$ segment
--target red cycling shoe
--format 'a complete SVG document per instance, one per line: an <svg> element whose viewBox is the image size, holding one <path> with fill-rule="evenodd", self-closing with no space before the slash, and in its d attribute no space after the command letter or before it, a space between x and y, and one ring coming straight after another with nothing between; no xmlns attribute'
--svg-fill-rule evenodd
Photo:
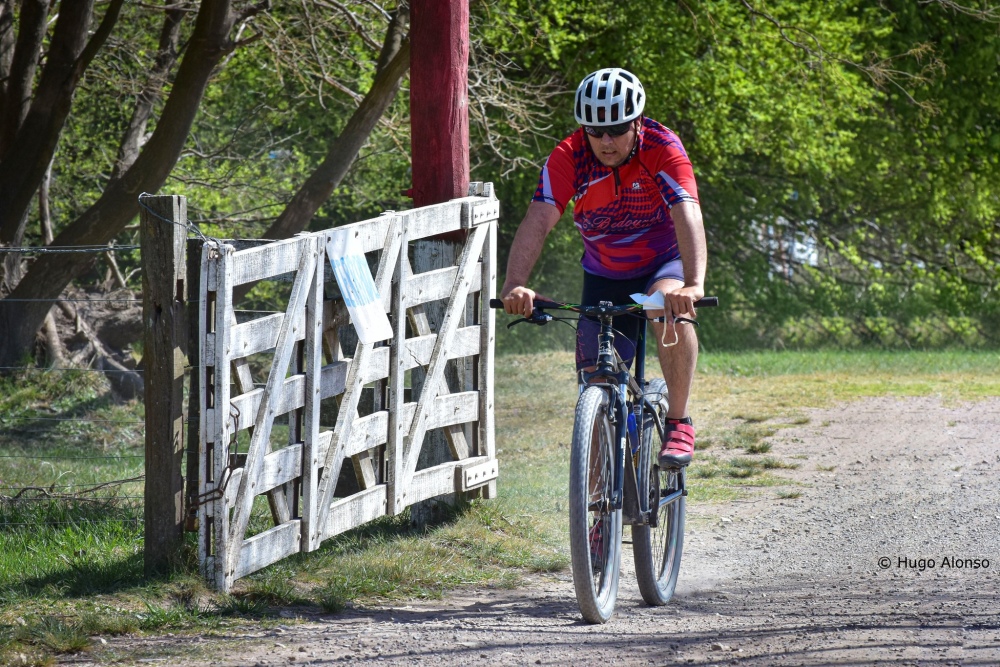
<svg viewBox="0 0 1000 667"><path fill-rule="evenodd" d="M688 465L691 461L695 446L695 429L691 423L685 423L690 420L668 419L666 425L667 437L663 444L658 457L658 463L661 468L678 468Z"/></svg>

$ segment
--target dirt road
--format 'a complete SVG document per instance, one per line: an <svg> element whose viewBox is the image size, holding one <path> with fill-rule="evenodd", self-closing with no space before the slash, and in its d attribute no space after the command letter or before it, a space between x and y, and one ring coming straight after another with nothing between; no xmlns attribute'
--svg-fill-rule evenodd
<svg viewBox="0 0 1000 667"><path fill-rule="evenodd" d="M770 488L743 502L689 507L684 559L677 596L666 608L643 607L634 583L628 551L617 613L606 626L589 626L580 620L568 574L536 577L525 587L512 591L466 591L439 601L347 613L259 633L239 635L198 653L199 659L168 658L168 664L231 665L544 665L1000 665L1000 399L950 408L930 399L872 399L829 410L809 410L810 424L780 431L772 440L772 454L801 466L780 473L800 484L801 497L779 500ZM188 640L163 639L166 651L185 653Z"/></svg>

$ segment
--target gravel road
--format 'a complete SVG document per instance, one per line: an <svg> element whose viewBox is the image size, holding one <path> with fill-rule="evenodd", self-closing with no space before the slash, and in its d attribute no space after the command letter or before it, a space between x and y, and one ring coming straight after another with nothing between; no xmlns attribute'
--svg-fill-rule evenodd
<svg viewBox="0 0 1000 667"><path fill-rule="evenodd" d="M947 407L934 398L904 399L879 398L856 402L830 410L808 410L809 424L780 430L772 439L772 455L801 464L797 470L781 470L781 475L798 483L799 498L777 499L774 488L759 489L745 501L705 505L689 504L684 558L676 598L664 608L649 608L641 604L627 551L618 608L608 624L593 627L580 621L569 573L533 577L526 586L513 591L475 590L452 594L445 600L350 612L223 640L162 640L175 651L188 641L200 658L182 662L191 665L505 665L1000 665L1000 399Z"/></svg>

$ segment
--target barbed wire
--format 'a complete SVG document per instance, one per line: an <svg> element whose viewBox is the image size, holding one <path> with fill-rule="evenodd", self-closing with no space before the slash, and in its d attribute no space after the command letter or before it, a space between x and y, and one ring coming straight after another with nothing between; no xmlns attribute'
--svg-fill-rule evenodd
<svg viewBox="0 0 1000 667"><path fill-rule="evenodd" d="M144 369L136 369L132 370L126 369L100 369L80 367L61 367L45 368L26 366L0 366L0 371L14 371L19 370L46 373L47 372L71 372L75 371L80 372L113 373L144 373ZM188 371L191 367L189 366L184 369Z"/></svg>
<svg viewBox="0 0 1000 667"><path fill-rule="evenodd" d="M155 218L163 222L173 225L182 227L197 234L204 242L213 241L221 246L221 240L205 235L196 225L189 223L183 223L172 220L161 215L155 211L143 202L143 197L150 197L154 196L147 192L143 192L138 195L138 201L139 205Z"/></svg>
<svg viewBox="0 0 1000 667"><path fill-rule="evenodd" d="M145 424L145 420L118 420L85 418L71 418L49 417L19 416L14 416L4 417L0 416L0 424L5 423L10 420L29 421L66 422L80 422L103 423L132 424Z"/></svg>
<svg viewBox="0 0 1000 667"><path fill-rule="evenodd" d="M38 298L29 299L25 298L14 298L6 297L2 299L5 302L45 302L56 303L60 302L75 303L110 302L119 303L142 303L143 299L127 298L110 298L90 299L68 298L50 298L46 299Z"/></svg>
<svg viewBox="0 0 1000 667"><path fill-rule="evenodd" d="M34 491L46 497L69 500L92 500L81 496L106 488L120 486L145 480L145 474L125 479L111 480L96 483L57 485L53 484L44 487L35 485L23 486L0 486L0 490L18 490L17 494L13 496L0 496L4 500L17 500L26 492ZM84 489L71 496L67 495L53 495L54 489L74 489L79 487ZM102 500L114 499L113 498L102 498Z"/></svg>
<svg viewBox="0 0 1000 667"><path fill-rule="evenodd" d="M124 246L116 245L104 246L42 246L0 247L0 253L43 254L84 253L100 253L111 252L119 250L130 250L141 249L140 245L126 245Z"/></svg>
<svg viewBox="0 0 1000 667"><path fill-rule="evenodd" d="M71 526L84 524L87 525L96 525L112 523L143 525L144 521L142 517L135 517L133 518L124 518L116 519L112 518L92 519L81 519L69 521L48 521L42 520L31 522L12 522L0 521L0 528L19 527L32 527L37 528L40 526Z"/></svg>
<svg viewBox="0 0 1000 667"><path fill-rule="evenodd" d="M28 491L36 491L45 494L51 494L56 489L68 489L83 488L84 490L76 493L83 494L113 486L121 486L127 484L143 481L145 475L141 475L136 477L123 480L111 480L95 484L72 484L39 486L37 485L15 486L0 486L0 490L9 491L17 491L21 493ZM8 497L6 496L0 496L3 499L17 499L17 496ZM72 497L65 497L65 499L76 499L75 495ZM61 499L65 496L57 496Z"/></svg>
<svg viewBox="0 0 1000 667"><path fill-rule="evenodd" d="M64 501L105 502L120 500L144 500L144 496L125 496L119 495L90 498L80 497L69 495L52 495L47 495L18 497L4 496L0 496L0 503L6 503L34 501L54 501L52 500ZM24 487L24 488L33 490L37 487Z"/></svg>
<svg viewBox="0 0 1000 667"><path fill-rule="evenodd" d="M95 456L64 456L58 455L42 456L22 455L7 454L0 455L0 459L16 459L39 460L108 460L131 459L144 459L145 455L117 455Z"/></svg>

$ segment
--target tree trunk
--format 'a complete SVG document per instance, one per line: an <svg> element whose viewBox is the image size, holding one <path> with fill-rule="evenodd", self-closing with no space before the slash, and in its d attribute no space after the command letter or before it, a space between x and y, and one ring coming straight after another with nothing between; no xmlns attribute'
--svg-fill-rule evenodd
<svg viewBox="0 0 1000 667"><path fill-rule="evenodd" d="M22 0L18 20L18 29L15 37L13 29L13 8L8 4L5 8L10 21L9 27L3 26L10 32L5 37L10 51L5 50L4 65L0 75L4 78L3 95L0 99L0 160L4 157L24 119L30 103L30 94L47 25L48 0Z"/></svg>
<svg viewBox="0 0 1000 667"><path fill-rule="evenodd" d="M94 0L77 0L61 4L50 46L46 52L46 62L23 123L18 123L16 131L0 156L0 242L9 243L18 233L26 212L52 158L60 135L71 108L73 95L87 65L110 34L124 0L112 0L99 27L91 39L87 39L90 29ZM8 98L7 103L8 110L14 105L20 111L21 100ZM13 122L7 113L7 124ZM15 62L20 56L15 51Z"/></svg>
<svg viewBox="0 0 1000 667"><path fill-rule="evenodd" d="M236 18L228 0L204 0L199 10L193 34L164 108L161 121L133 165L117 181L110 183L95 203L52 241L56 246L104 245L111 241L138 212L138 195L143 191L156 192L162 186L180 155L197 112L211 74L223 56L235 47L229 36ZM51 304L37 299L55 299L69 283L92 264L94 255L82 254L40 255L8 298L0 302L0 366L15 365L27 352ZM0 177L0 194L5 191ZM5 215L0 201L0 216Z"/></svg>

